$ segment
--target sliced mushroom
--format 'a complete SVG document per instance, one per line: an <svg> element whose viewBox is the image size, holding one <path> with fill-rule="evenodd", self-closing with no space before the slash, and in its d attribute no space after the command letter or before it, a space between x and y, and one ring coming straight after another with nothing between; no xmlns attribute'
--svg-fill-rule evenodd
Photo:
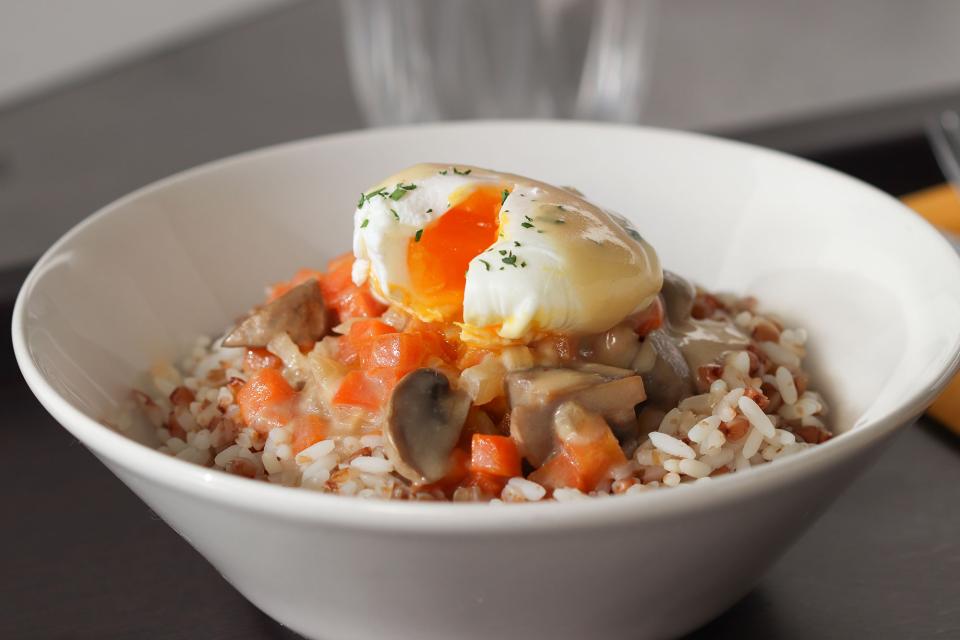
<svg viewBox="0 0 960 640"><path fill-rule="evenodd" d="M469 396L462 391L453 389L445 375L433 369L421 368L406 375L393 390L388 406L385 432L388 457L402 476L415 483L428 483L437 481L445 476L449 468L451 454L459 438L471 404Z"/></svg>
<svg viewBox="0 0 960 640"><path fill-rule="evenodd" d="M622 443L631 444L636 438L637 426L635 409L646 397L642 379L637 375L613 378L594 372L565 369L540 369L511 372L505 377L511 409L510 418L510 432L522 454L533 466L540 466L553 452L557 443L553 414L562 402L573 401L587 411L598 414L604 418Z"/></svg>
<svg viewBox="0 0 960 640"><path fill-rule="evenodd" d="M593 373L601 376L606 379L612 380L636 375L637 372L628 368L624 368L591 362L576 362L569 365L579 372Z"/></svg>
<svg viewBox="0 0 960 640"><path fill-rule="evenodd" d="M685 323L690 319L694 300L696 295L695 287L689 281L670 271L663 271L664 277L661 292L667 317L670 323L678 325Z"/></svg>
<svg viewBox="0 0 960 640"><path fill-rule="evenodd" d="M644 338L650 342L656 354L655 364L652 369L641 374L644 382L649 404L667 411L677 406L680 400L694 393L693 377L687 362L673 338L663 330L654 330Z"/></svg>
<svg viewBox="0 0 960 640"><path fill-rule="evenodd" d="M328 310L325 305L321 291L315 279L311 279L293 288L278 298L254 311L234 328L222 341L224 347L266 347L272 338L283 333L288 334L293 342L298 344L319 340L327 334L330 327Z"/></svg>

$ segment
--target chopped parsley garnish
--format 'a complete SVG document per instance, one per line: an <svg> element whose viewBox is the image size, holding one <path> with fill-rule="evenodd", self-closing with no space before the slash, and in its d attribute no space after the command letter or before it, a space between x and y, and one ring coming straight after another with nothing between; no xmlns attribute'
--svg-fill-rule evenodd
<svg viewBox="0 0 960 640"><path fill-rule="evenodd" d="M532 218L530 216L526 215L524 215L525 220L529 222L532 222Z"/></svg>
<svg viewBox="0 0 960 640"><path fill-rule="evenodd" d="M448 171L446 170L440 170L439 173L441 175L447 175Z"/></svg>
<svg viewBox="0 0 960 640"><path fill-rule="evenodd" d="M394 190L389 194L389 198L396 201L403 197L409 191L411 191L417 188L416 185L412 184L405 185L401 182L396 185Z"/></svg>
<svg viewBox="0 0 960 640"><path fill-rule="evenodd" d="M508 253L507 252L506 250L499 250L499 254L504 256Z"/></svg>
<svg viewBox="0 0 960 640"><path fill-rule="evenodd" d="M506 189L503 189L502 193L501 206L502 206L509 195L510 192Z"/></svg>
<svg viewBox="0 0 960 640"><path fill-rule="evenodd" d="M375 197L379 196L383 197L387 195L387 191L382 188L371 192L361 195L360 200L358 203L358 208L362 208L364 205Z"/></svg>
<svg viewBox="0 0 960 640"><path fill-rule="evenodd" d="M469 175L472 171L472 169L467 169L462 171L457 168L458 167L453 167L453 170L455 174L464 176Z"/></svg>
<svg viewBox="0 0 960 640"><path fill-rule="evenodd" d="M484 260L480 259L479 262L481 262L485 267L486 271L489 271L491 266L490 263Z"/></svg>
<svg viewBox="0 0 960 640"><path fill-rule="evenodd" d="M521 245L521 243L517 241L514 241L514 246L516 247L520 247Z"/></svg>
<svg viewBox="0 0 960 640"><path fill-rule="evenodd" d="M522 267L526 267L527 265L528 264L524 261L525 262L521 262L520 266Z"/></svg>
<svg viewBox="0 0 960 640"><path fill-rule="evenodd" d="M433 211L433 209L431 208L427 210L426 213L432 213Z"/></svg>
<svg viewBox="0 0 960 640"><path fill-rule="evenodd" d="M361 224L360 227L361 228L366 228L369 222L369 219L364 219Z"/></svg>
<svg viewBox="0 0 960 640"><path fill-rule="evenodd" d="M423 229L418 229L415 234L415 242L419 242L421 239L423 233Z"/></svg>
<svg viewBox="0 0 960 640"><path fill-rule="evenodd" d="M399 215L394 208L390 208L390 210L393 215L398 222L400 219Z"/></svg>
<svg viewBox="0 0 960 640"><path fill-rule="evenodd" d="M501 259L503 263L509 265L516 266L517 260L517 256L511 253L511 254Z"/></svg>
<svg viewBox="0 0 960 640"><path fill-rule="evenodd" d="M521 225L524 228L532 228L535 226L534 225L528 222L522 222Z"/></svg>

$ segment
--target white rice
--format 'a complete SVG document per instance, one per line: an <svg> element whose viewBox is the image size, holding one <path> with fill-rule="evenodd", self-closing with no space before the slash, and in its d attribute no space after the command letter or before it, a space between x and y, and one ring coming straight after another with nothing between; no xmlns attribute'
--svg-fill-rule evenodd
<svg viewBox="0 0 960 640"><path fill-rule="evenodd" d="M493 504L545 500L569 501L616 494L629 495L705 480L722 473L741 471L810 448L803 428L825 432L826 405L818 392L797 387L805 375L801 367L808 335L801 329L783 328L777 342L753 342L754 356L744 350L728 352L718 360L717 377L698 393L682 399L639 444L626 463L612 467L596 489L588 493L572 488L549 489L522 476L508 478L498 496L484 496L477 487L460 487L454 500L488 499ZM263 434L244 425L234 392L244 380L244 350L214 347L209 339L199 339L178 367L162 362L151 368L150 393L134 393L135 405L154 427L161 451L187 461L281 485L366 498L432 500L448 499L441 490L417 490L396 473L383 436L357 413L339 416L354 426L331 431L330 435L296 452L293 425L280 425ZM267 348L284 362L283 374L292 385L305 385L315 392L318 404L328 403L344 374L343 366L332 358L338 351L337 336L328 336L305 355L287 336L280 336ZM558 364L556 353L524 346L508 348L461 372L459 384L480 405L504 394L503 378L508 371ZM727 318L748 333L761 324L771 336L783 325L748 308L733 308ZM654 368L657 356L650 341L643 341L630 356L638 373ZM113 422L121 429L130 429L131 415L123 415ZM761 395L772 388L777 392L767 402ZM760 371L750 371L760 361Z"/></svg>
<svg viewBox="0 0 960 640"><path fill-rule="evenodd" d="M658 432L651 432L649 436L651 443L658 449L668 454L676 457L694 459L696 455L692 448L688 445L674 437L664 433Z"/></svg>

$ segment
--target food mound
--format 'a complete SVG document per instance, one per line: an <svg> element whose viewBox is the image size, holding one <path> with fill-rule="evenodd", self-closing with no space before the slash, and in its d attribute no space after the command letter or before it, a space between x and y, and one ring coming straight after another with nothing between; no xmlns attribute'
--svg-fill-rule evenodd
<svg viewBox="0 0 960 640"><path fill-rule="evenodd" d="M589 203L575 190L474 167L422 164L391 177L360 195L354 214L353 252L331 260L323 271L304 269L270 288L266 299L218 340L202 338L179 366L160 362L152 368L149 389L133 396L156 430L160 450L181 459L258 480L338 494L391 499L520 502L632 493L702 481L801 451L832 437L822 419L828 409L802 369L807 334L757 310L756 300L706 292L661 267L655 251L625 219Z"/></svg>

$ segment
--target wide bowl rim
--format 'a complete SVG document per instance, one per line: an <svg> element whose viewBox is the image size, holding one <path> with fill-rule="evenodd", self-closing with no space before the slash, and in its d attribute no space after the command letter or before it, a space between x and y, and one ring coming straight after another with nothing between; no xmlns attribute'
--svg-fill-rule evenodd
<svg viewBox="0 0 960 640"><path fill-rule="evenodd" d="M115 466L181 493L276 518L396 531L478 533L494 531L538 531L560 527L575 529L682 514L771 491L851 457L918 416L945 386L960 365L960 327L955 333L947 366L892 411L816 447L766 465L665 491L650 491L640 495L593 498L564 503L532 503L509 505L499 508L485 504L409 501L365 500L255 482L173 458L118 433L77 409L51 386L37 366L27 344L26 304L43 270L73 237L146 195L244 163L332 140L368 138L395 133L514 127L572 130L617 130L665 138L693 140L701 144L737 148L810 172L818 172L878 196L900 215L905 216L932 250L951 253L960 283L960 260L947 242L934 228L891 196L862 181L810 161L778 151L698 133L632 125L544 120L485 120L466 122L448 122L352 131L312 137L259 148L207 162L153 182L111 202L79 222L53 244L32 267L16 298L11 329L15 356L27 384L48 412L64 427L116 472Z"/></svg>

